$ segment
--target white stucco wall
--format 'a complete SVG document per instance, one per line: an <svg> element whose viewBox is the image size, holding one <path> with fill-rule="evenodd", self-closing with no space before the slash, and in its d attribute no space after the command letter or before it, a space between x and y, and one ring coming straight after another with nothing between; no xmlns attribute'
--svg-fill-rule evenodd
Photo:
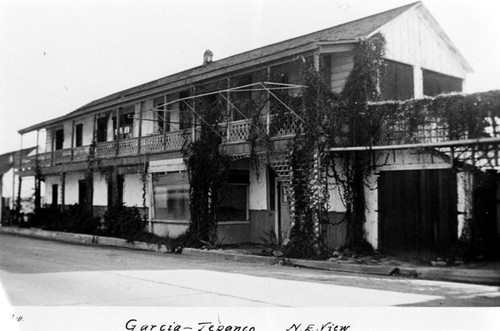
<svg viewBox="0 0 500 331"><path fill-rule="evenodd" d="M73 122L71 121L67 121L63 123L64 137L63 145L63 149L70 148L71 148L72 138L72 126Z"/></svg>
<svg viewBox="0 0 500 331"><path fill-rule="evenodd" d="M82 124L83 124L83 133L82 142L83 146L86 146L91 144L93 139L94 127L94 118L93 116L91 117L87 117L83 119L83 121L78 122Z"/></svg>
<svg viewBox="0 0 500 331"><path fill-rule="evenodd" d="M105 141L113 141L114 139L113 120L112 121L113 116L116 116L116 110L111 110L107 113L109 114L107 126L107 140Z"/></svg>
<svg viewBox="0 0 500 331"><path fill-rule="evenodd" d="M154 114L151 110L153 107L153 101L152 99L148 99L148 100L144 102L142 117L142 136L146 136L154 133ZM137 115L137 119L138 117L140 115Z"/></svg>
<svg viewBox="0 0 500 331"><path fill-rule="evenodd" d="M124 204L127 206L136 206L142 209L143 205L143 183L141 174L129 174L124 176L123 199ZM145 206L149 206L149 193L150 192L146 191L146 202ZM149 185L146 185L146 190L148 190Z"/></svg>
<svg viewBox="0 0 500 331"><path fill-rule="evenodd" d="M250 183L249 188L249 209L254 210L267 210L269 205L268 200L268 187L267 168L265 162L261 162L258 175L254 165L250 166L249 171L249 179Z"/></svg>
<svg viewBox="0 0 500 331"><path fill-rule="evenodd" d="M85 175L82 171L81 173L68 173L66 174L65 183L65 205L71 205L76 204L78 203L79 193L79 180L85 179Z"/></svg>
<svg viewBox="0 0 500 331"><path fill-rule="evenodd" d="M96 206L107 206L107 184L105 178L99 173L101 172L94 172L93 175L93 205Z"/></svg>

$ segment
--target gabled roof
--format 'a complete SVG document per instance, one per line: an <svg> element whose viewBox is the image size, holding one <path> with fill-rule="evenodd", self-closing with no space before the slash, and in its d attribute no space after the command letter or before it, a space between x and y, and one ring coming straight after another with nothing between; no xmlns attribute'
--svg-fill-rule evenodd
<svg viewBox="0 0 500 331"><path fill-rule="evenodd" d="M229 69L234 66L246 63L253 60L294 49L304 51L308 45L312 45L311 50L316 47L314 42L326 42L359 41L360 39L368 37L371 33L411 8L421 4L421 2L415 2L410 4L339 25L304 35L242 53L171 75L112 94L89 103L66 115L20 130L19 133L23 134L58 122L64 119L80 116L98 109L102 107L109 107L114 101L121 103L133 99L139 94L147 92L153 93L158 89L170 84L210 73Z"/></svg>
<svg viewBox="0 0 500 331"><path fill-rule="evenodd" d="M37 148L35 147L28 147L30 148L23 149L20 151L9 152L4 154L0 155L0 176L4 174L10 170L11 168L15 167L14 162L18 157L20 154L24 157L28 156L31 153Z"/></svg>

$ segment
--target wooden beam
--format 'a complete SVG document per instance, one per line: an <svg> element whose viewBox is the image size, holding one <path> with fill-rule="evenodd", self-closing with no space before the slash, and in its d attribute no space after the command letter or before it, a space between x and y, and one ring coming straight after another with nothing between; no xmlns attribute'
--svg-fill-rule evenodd
<svg viewBox="0 0 500 331"><path fill-rule="evenodd" d="M339 147L330 148L325 151L329 152L348 152L361 151L365 151L394 150L408 149L421 148L430 148L460 146L472 146L484 144L500 144L500 137L493 137L491 138L486 138L470 139L454 141L449 141L429 143L402 144L398 145L365 146Z"/></svg>

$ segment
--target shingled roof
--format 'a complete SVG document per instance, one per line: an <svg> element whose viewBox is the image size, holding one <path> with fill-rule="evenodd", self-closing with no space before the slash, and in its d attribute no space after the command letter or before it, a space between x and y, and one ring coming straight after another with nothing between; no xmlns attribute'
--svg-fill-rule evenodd
<svg viewBox="0 0 500 331"><path fill-rule="evenodd" d="M196 67L121 91L93 101L66 115L20 130L21 134L35 130L71 117L80 116L97 109L101 106L106 107L112 101L126 102L128 98L132 99L137 94L155 90L173 83L212 72L231 68L233 66L241 64L256 59L261 58L288 50L301 48L315 42L330 42L355 41L368 36L373 32L414 6L421 4L420 1L380 13L318 31L269 45L232 56L200 66Z"/></svg>

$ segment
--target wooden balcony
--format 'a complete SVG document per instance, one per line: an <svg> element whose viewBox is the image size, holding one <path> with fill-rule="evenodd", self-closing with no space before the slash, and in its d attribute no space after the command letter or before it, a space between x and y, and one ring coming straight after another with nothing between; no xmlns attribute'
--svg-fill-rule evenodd
<svg viewBox="0 0 500 331"><path fill-rule="evenodd" d="M197 139L199 132L191 130L186 130L170 132L115 141L111 141L98 143L93 147L89 145L78 147L56 150L23 158L21 162L21 171L32 170L37 166L41 168L51 167L57 165L79 163L92 159L109 159L119 157L135 156L180 151L184 145L193 139ZM219 133L224 139L224 144L242 144L248 141L252 124L250 119L222 123L219 127ZM283 128L276 129L271 129L271 134L276 137L283 137L294 135L298 126L294 123L286 123ZM264 119L262 123L270 123L269 119Z"/></svg>

